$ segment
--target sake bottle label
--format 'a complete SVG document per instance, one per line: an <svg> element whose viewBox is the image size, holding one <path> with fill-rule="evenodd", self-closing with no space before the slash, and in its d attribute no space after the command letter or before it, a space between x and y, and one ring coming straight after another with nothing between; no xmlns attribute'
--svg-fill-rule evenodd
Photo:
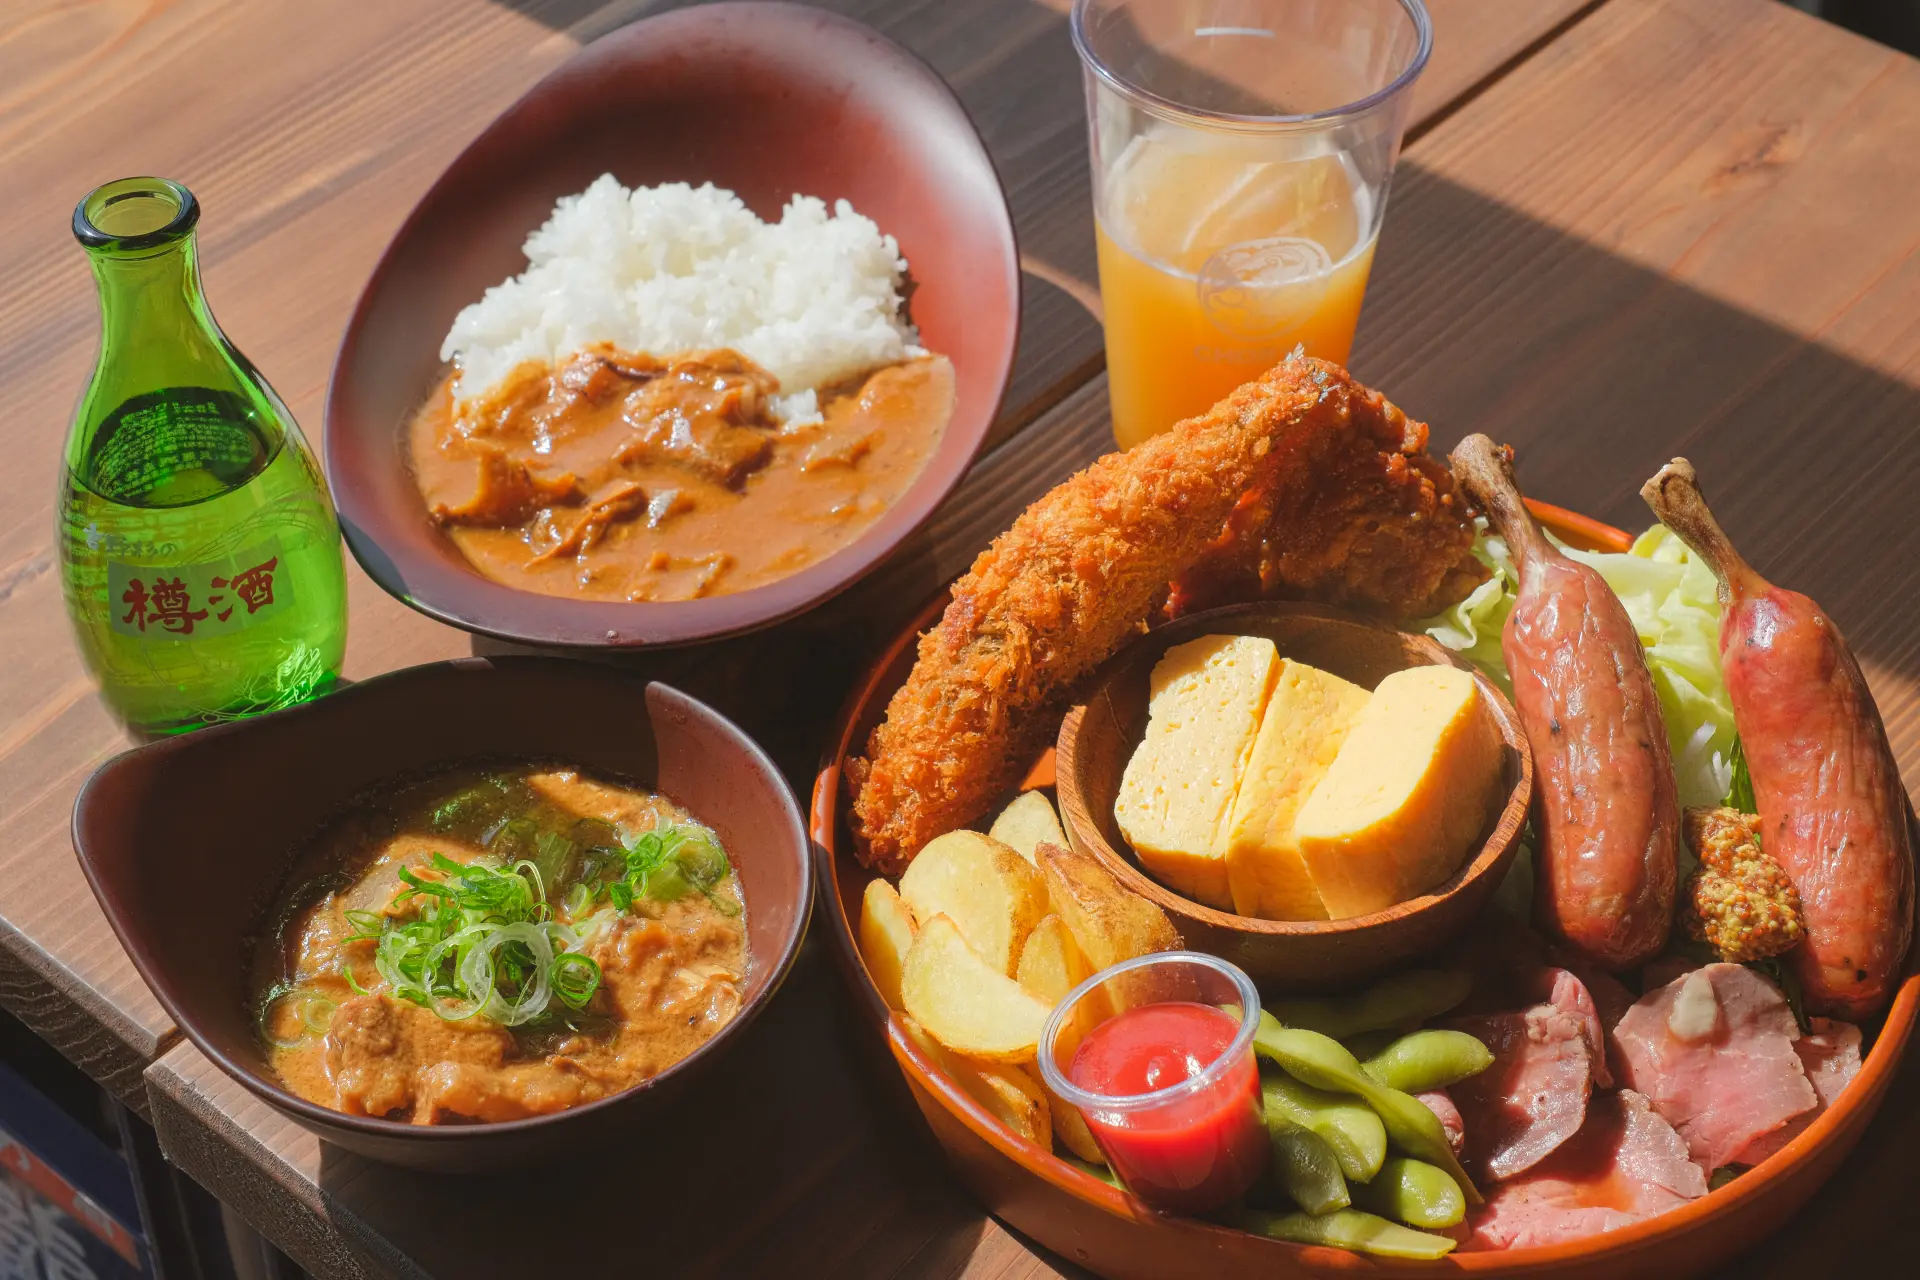
<svg viewBox="0 0 1920 1280"><path fill-rule="evenodd" d="M258 544L225 561L183 566L139 564L108 560L110 626L117 634L155 639L184 638L238 630L267 619L293 603L296 589L289 565L284 565L275 544Z"/></svg>

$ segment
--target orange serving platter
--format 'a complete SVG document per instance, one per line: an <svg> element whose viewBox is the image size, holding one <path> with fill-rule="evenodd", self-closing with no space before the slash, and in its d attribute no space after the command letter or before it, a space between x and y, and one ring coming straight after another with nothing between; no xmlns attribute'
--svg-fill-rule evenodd
<svg viewBox="0 0 1920 1280"><path fill-rule="evenodd" d="M811 822L819 903L870 1050L889 1049L923 1119L962 1183L997 1217L1063 1257L1114 1280L1208 1277L1432 1276L1445 1273L1592 1280L1693 1275L1729 1261L1782 1225L1837 1169L1883 1102L1920 1012L1919 945L1909 954L1906 976L1862 1069L1837 1102L1776 1156L1707 1196L1654 1218L1585 1239L1544 1247L1458 1254L1433 1262L1402 1261L1280 1242L1203 1221L1159 1215L1136 1198L1005 1129L954 1084L907 1038L871 980L855 941L861 895L871 875L855 860L844 820L842 764L861 744L911 667L916 639L946 605L944 592L907 625L864 675L838 720L812 794ZM1625 551L1631 538L1616 528L1547 504L1528 502L1538 517L1568 543L1594 550Z"/></svg>

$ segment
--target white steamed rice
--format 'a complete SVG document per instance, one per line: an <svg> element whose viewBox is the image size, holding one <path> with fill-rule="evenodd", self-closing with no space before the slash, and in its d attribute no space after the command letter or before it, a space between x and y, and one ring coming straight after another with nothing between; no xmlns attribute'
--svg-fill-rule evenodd
<svg viewBox="0 0 1920 1280"><path fill-rule="evenodd" d="M902 318L899 288L906 265L894 240L842 199L830 215L823 200L795 195L777 223L764 223L728 190L677 183L629 190L607 173L579 194L559 199L549 220L524 242L529 267L459 313L442 346L441 357L457 363L456 399L477 396L529 359L556 364L597 341L663 357L690 350L731 347L760 364L781 381L774 412L790 422L817 416L815 390L918 353L917 334Z"/></svg>

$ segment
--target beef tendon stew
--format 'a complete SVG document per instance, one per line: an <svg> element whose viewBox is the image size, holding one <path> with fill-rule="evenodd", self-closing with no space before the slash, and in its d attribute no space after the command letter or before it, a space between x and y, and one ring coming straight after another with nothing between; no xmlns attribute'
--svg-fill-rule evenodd
<svg viewBox="0 0 1920 1280"><path fill-rule="evenodd" d="M749 965L743 901L728 858L714 833L663 796L559 767L448 773L390 790L356 806L321 833L307 850L258 950L256 985L259 1027L280 1081L304 1099L341 1111L432 1124L505 1121L556 1112L621 1092L666 1070L699 1048L738 1012Z"/></svg>

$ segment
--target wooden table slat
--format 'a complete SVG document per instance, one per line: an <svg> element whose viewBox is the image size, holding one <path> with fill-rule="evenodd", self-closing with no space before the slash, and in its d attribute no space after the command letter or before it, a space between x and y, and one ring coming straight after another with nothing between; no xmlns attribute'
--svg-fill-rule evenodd
<svg viewBox="0 0 1920 1280"><path fill-rule="evenodd" d="M1671 451L1693 455L1734 533L1763 568L1822 598L1860 648L1911 782L1920 776L1920 534L1905 516L1920 413L1920 159L1908 143L1920 109L1920 65L1764 0L1431 0L1439 35L1375 270L1354 365L1449 442L1473 428L1516 441L1533 492L1631 525L1644 522L1632 490ZM400 0L350 8L220 0L98 0L71 17L61 0L29 0L27 20L0 19L0 267L14 284L0 302L0 406L14 461L0 481L0 823L0 999L126 1097L142 1071L168 1153L321 1275L478 1275L542 1265L493 1228L524 1209L525 1180L485 1187L404 1174L324 1149L223 1076L176 1035L108 933L66 849L66 810L85 771L119 744L67 644L48 538L57 443L91 348L94 301L64 224L73 199L96 179L150 168L181 176L205 198L209 285L216 311L311 427L345 311L394 225L468 136L581 40L653 7L644 0ZM1094 281L1079 76L1057 0L841 0L836 6L896 34L950 78L980 124L1005 180L1030 268L1022 349L996 450L899 557L827 609L764 635L649 662L751 724L799 781L857 661L1039 491L1106 446L1098 328L1082 304ZM663 1127L659 1148L676 1174L745 1163L746 1206L647 1244L659 1268L744 1273L1050 1275L1066 1269L982 1216L939 1172L836 1033L832 981L815 942L783 997L704 1094L712 1115ZM1815 1262L1871 1271L1897 1242L1899 1189L1920 1172L1920 1123L1899 1101L1792 1235L1747 1261L1745 1271L1784 1276ZM468 638L406 611L354 573L349 675L468 652ZM628 1165L593 1184L605 1215L625 1214L649 1175ZM626 1239L604 1241L605 1264L632 1256ZM1782 476L1802 493L1782 517Z"/></svg>

